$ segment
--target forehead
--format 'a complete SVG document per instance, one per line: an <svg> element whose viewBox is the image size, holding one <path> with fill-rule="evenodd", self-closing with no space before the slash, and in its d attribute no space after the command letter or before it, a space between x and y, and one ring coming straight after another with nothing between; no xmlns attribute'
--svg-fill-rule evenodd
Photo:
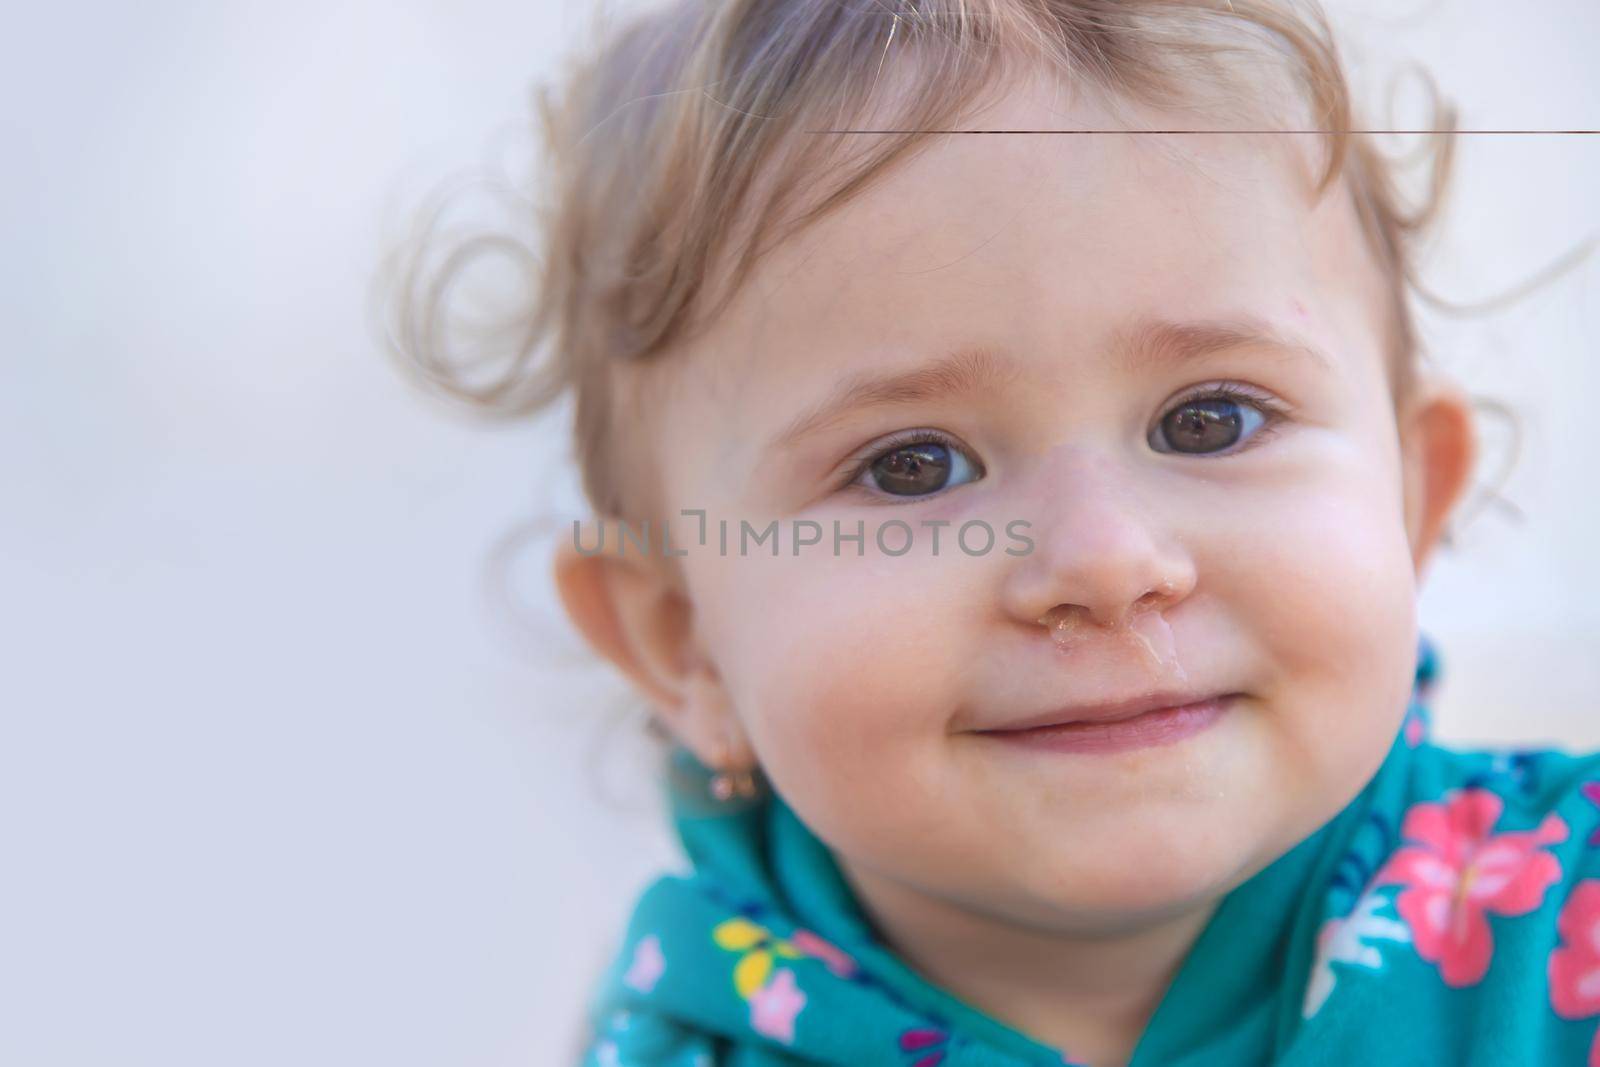
<svg viewBox="0 0 1600 1067"><path fill-rule="evenodd" d="M1129 118L1151 129L1194 129L1193 121L1124 104L1116 114L1089 96L1067 99L1043 78L1017 84L962 128L1005 131L1102 130L1094 134L1012 133L934 135L897 169L772 252L747 279L730 305L679 366L661 365L661 419L672 443L660 458L678 460L666 481L693 480L689 466L726 481L780 423L865 365L907 370L958 347L982 346L1025 355L1039 374L1089 383L1111 365L1111 348L1132 321L1235 318L1242 313L1336 352L1377 343L1384 291L1341 182L1319 199L1312 192L1322 147L1317 135L1276 135L1245 131L1176 134L1126 131Z"/></svg>

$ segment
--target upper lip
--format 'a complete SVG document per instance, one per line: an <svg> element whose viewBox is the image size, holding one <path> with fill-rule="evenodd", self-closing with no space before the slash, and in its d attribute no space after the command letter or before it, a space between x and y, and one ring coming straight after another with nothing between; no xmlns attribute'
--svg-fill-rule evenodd
<svg viewBox="0 0 1600 1067"><path fill-rule="evenodd" d="M1017 731L1085 721L1115 721L1131 718L1149 711L1182 706L1232 695L1222 692L1158 691L1120 700L1055 708L978 732L994 732Z"/></svg>

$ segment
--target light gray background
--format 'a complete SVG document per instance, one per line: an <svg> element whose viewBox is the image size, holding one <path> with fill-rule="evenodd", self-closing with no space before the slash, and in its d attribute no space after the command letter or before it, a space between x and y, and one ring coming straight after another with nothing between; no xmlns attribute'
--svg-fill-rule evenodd
<svg viewBox="0 0 1600 1067"><path fill-rule="evenodd" d="M486 561L503 535L571 491L562 445L547 426L478 427L427 404L388 366L368 327L365 290L382 250L422 195L528 120L528 91L587 30L589 3L279 2L11 5L0 47L3 375L0 379L0 835L6 872L0 883L0 1062L33 1065L559 1065L586 995L638 888L673 857L629 731L601 734L601 706L620 691L603 672L557 672L544 657L578 651L550 611L542 555L522 556L508 576L520 617L486 599ZM1599 745L1600 513L1596 507L1597 265L1591 260L1510 309L1483 319L1427 321L1429 342L1471 391L1512 403L1528 430L1522 460L1504 492L1525 518L1486 509L1428 577L1421 624L1441 645L1447 674L1435 705L1445 739ZM1378 88L1401 60L1425 62L1476 128L1600 128L1599 6L1587 0L1529 4L1360 1L1335 6L1361 84ZM1600 137L1465 137L1450 232L1428 265L1438 290L1471 301L1512 288L1600 230ZM1487 424L1485 483L1506 451L1503 427Z"/></svg>

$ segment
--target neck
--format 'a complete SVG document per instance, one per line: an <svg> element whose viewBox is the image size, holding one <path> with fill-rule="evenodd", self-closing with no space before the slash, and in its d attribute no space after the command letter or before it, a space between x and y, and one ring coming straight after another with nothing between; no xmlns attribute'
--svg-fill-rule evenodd
<svg viewBox="0 0 1600 1067"><path fill-rule="evenodd" d="M918 973L974 1008L1090 1067L1123 1067L1188 952L1219 903L1208 899L1189 909L1107 933L1064 933L992 916L922 892L851 864L841 855L839 865L883 940Z"/></svg>

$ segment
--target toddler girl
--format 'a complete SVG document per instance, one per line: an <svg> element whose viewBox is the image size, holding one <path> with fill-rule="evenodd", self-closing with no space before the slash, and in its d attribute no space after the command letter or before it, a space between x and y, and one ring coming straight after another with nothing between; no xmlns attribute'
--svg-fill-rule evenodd
<svg viewBox="0 0 1600 1067"><path fill-rule="evenodd" d="M696 0L656 9L622 26L545 109L553 179L533 340L549 358L476 395L505 410L530 410L571 391L583 487L596 515L560 544L554 575L572 622L648 699L668 748L670 810L693 869L648 886L595 996L584 1065L901 1065L1600 1064L1600 761L1556 751L1453 751L1429 743L1425 699L1439 661L1415 623L1419 582L1474 469L1472 408L1458 388L1422 365L1405 294L1415 241L1431 210L1406 211L1387 162L1357 130L1335 47L1318 10L1275 0ZM1448 166L1449 121L1434 145L1433 206Z"/></svg>

